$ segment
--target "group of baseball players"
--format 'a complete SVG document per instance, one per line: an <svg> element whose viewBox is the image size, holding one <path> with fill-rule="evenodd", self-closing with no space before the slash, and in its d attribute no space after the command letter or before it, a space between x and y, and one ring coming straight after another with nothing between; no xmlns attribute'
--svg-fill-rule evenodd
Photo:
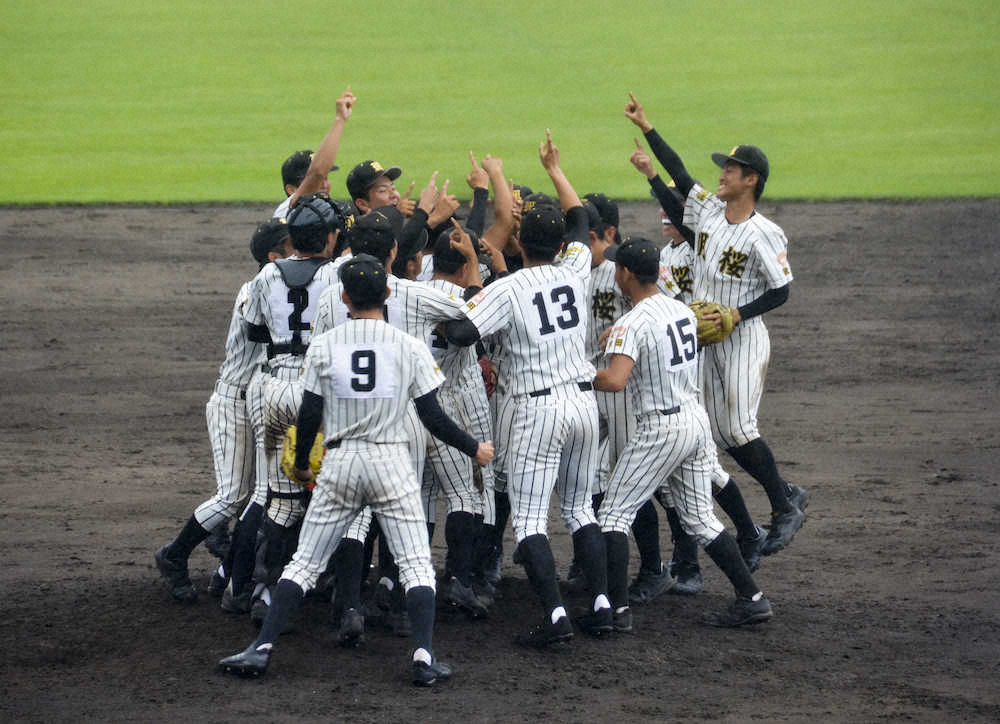
<svg viewBox="0 0 1000 724"><path fill-rule="evenodd" d="M348 202L331 200L329 176L356 99L349 87L336 101L336 119L317 150L293 153L281 168L286 199L254 233L250 246L260 272L237 293L218 382L205 408L218 485L214 495L197 507L174 541L157 550L154 560L168 592L179 601L195 601L187 560L199 543L212 541L221 561L208 586L226 612L249 615L260 631L248 648L218 662L222 670L244 675L263 674L279 635L293 625L306 594L330 597L340 645L355 647L375 624L412 639L411 681L421 687L451 678L451 668L433 653L437 576L430 552L439 495L446 500L442 600L474 619L486 618L497 594L508 522L516 539L513 562L522 566L543 607L538 623L517 640L540 649L572 638L576 629L597 637L633 631L632 608L668 592L692 595L703 590L697 550L702 547L730 581L736 594L728 608L705 616L710 625L735 627L765 622L773 609L752 575L762 558L787 547L804 521L808 492L783 480L756 423L770 349L762 314L786 302L792 278L783 231L755 210L769 174L768 158L754 145L711 156L722 171L714 194L695 181L631 94L625 110L672 181L664 182L638 139L631 160L662 207L665 244L620 233L618 207L602 193L579 197L564 173L549 131L537 152L556 193L536 193L505 178L500 158L469 155L472 202L461 220L459 203L434 173L415 201L394 188L401 169L365 160L347 174ZM586 605L568 612L547 531L552 492L572 539L573 557L564 586L585 597ZM718 462L717 443L765 489L773 513L766 531L753 522L738 486ZM675 546L669 563L662 561L655 498L664 510ZM629 581L630 531L641 559L637 575ZM734 523L734 538L715 517L714 500ZM697 300L716 303L698 315L687 305ZM491 186L494 221L485 228Z"/></svg>

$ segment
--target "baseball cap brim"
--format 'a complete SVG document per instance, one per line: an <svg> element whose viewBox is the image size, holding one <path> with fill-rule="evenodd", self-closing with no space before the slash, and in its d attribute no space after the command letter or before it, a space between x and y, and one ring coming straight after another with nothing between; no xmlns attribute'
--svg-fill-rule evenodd
<svg viewBox="0 0 1000 724"><path fill-rule="evenodd" d="M620 247L618 244L612 244L605 249L603 253L604 258L613 262L616 261L617 257L618 251Z"/></svg>
<svg viewBox="0 0 1000 724"><path fill-rule="evenodd" d="M393 166L386 169L376 177L376 179L382 176L386 177L393 181L399 178L402 172L400 167Z"/></svg>
<svg viewBox="0 0 1000 724"><path fill-rule="evenodd" d="M714 163L720 168L724 168L728 162L732 161L744 166L750 166L746 162L729 155L721 153L712 153L711 157Z"/></svg>

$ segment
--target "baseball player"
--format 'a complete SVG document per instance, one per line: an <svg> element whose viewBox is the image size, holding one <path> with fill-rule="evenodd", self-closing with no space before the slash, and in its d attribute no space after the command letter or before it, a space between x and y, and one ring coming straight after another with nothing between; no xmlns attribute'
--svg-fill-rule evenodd
<svg viewBox="0 0 1000 724"><path fill-rule="evenodd" d="M308 502L308 491L286 477L280 466L280 450L285 432L294 421L302 394L301 371L320 295L336 278L329 256L338 236L344 229L344 221L328 197L312 195L301 198L289 214L287 223L296 255L265 267L252 283L245 315L251 339L267 343L267 361L252 379L247 391L247 404L255 439L257 480L253 502L266 510L260 526L266 545L263 558L264 578L258 584L271 584L295 548L298 528ZM269 591L264 588L254 600L250 616L256 621L262 620L269 602ZM242 590L249 573L245 567L246 558L242 556L237 561L234 557L233 588Z"/></svg>
<svg viewBox="0 0 1000 724"><path fill-rule="evenodd" d="M487 495L492 499L494 487L491 466L482 467L482 494L474 488L473 470L467 458L456 454L455 449L432 439L429 447L424 476L424 489L443 489L448 505L445 527L450 577L446 600L475 617L486 615L486 606L474 590L476 544L482 533L480 527L484 521L483 500ZM445 381L440 390L441 407L465 429L484 439L492 439L490 412L481 370L474 348L451 345L441 333L435 330L431 335L430 350L445 376ZM434 248L434 276L428 285L456 298L468 298L482 287L476 250L469 235L453 220L455 229L449 234L440 234ZM495 520L492 514L486 522L492 526Z"/></svg>
<svg viewBox="0 0 1000 724"><path fill-rule="evenodd" d="M305 391L299 415L295 475L305 483L313 479L308 463L310 448L320 424L327 432L327 452L302 529L301 543L277 585L275 598L256 640L243 652L220 660L221 669L239 674L260 674L266 670L275 640L309 588L314 584L351 519L367 504L376 510L398 565L413 628L412 683L425 687L452 677L451 667L434 659L432 645L435 599L435 583L417 479L412 469L403 420L413 400L423 423L437 437L457 447L483 465L494 456L490 442L478 442L459 429L438 405L435 392L444 379L424 343L385 323L383 314L388 292L386 271L374 258L361 254L342 265L342 299L347 304L352 319L324 334L317 335L310 346L303 375Z"/></svg>
<svg viewBox="0 0 1000 724"><path fill-rule="evenodd" d="M460 317L461 300L421 283L414 282L389 275L387 282L391 292L385 306L385 319L392 326L420 340L426 345L430 343L432 330L439 322ZM363 573L364 545L371 523L370 511L365 510L350 526L335 554L334 565L338 572L336 606L340 609L342 630L346 634L352 624L345 616L347 612L360 606L360 585ZM361 217L351 230L351 249L356 254L369 254L390 269L398 251L395 232L398 212L391 207L383 207ZM340 284L335 284L320 297L314 325L316 335L344 323L349 319L349 309L342 301ZM422 476L427 452L427 437L412 405L404 420L411 451L412 466L416 475ZM387 585L392 591L392 576L388 576ZM396 605L402 604L397 596Z"/></svg>
<svg viewBox="0 0 1000 724"><path fill-rule="evenodd" d="M629 387L639 417L636 433L628 442L613 472L599 514L607 545L609 595L614 606L615 629L628 632L633 627L628 602L628 531L638 509L660 485L668 484L684 529L696 539L730 580L736 591L736 600L725 610L706 618L712 625L732 627L763 622L773 616L770 603L760 590L742 558L738 546L714 515L711 494L711 474L714 452L707 415L698 398L697 320L687 306L662 294L658 288L659 250L651 241L635 237L605 251L605 256L616 263L616 279L624 294L632 301L633 309L618 321L607 339L608 368L597 372L594 387L615 391Z"/></svg>
<svg viewBox="0 0 1000 724"><path fill-rule="evenodd" d="M247 305L251 281L243 284L236 297L226 342L226 353L214 391L206 405L206 418L212 449L217 487L216 494L198 506L175 540L158 551L154 558L166 588L175 599L186 602L196 600L196 593L188 575L188 558L192 550L214 530L227 524L245 502L250 492L254 473L254 442L245 402L247 385L263 358L264 347L249 340L243 312ZM259 224L250 242L251 252L261 268L268 263L287 256L291 253L290 239L285 220L273 220ZM224 563L213 575L209 588L210 593L221 595L228 579L228 573Z"/></svg>
<svg viewBox="0 0 1000 724"><path fill-rule="evenodd" d="M304 180L315 154L309 148L292 153L282 164L281 171L283 186L286 197L271 215L275 218L283 218L287 217L292 196ZM315 191L321 194L329 194L331 188L328 176L325 176L319 186ZM329 172L335 171L340 168L334 164Z"/></svg>
<svg viewBox="0 0 1000 724"><path fill-rule="evenodd" d="M771 347L762 315L787 301L792 274L787 258L787 240L782 230L755 210L770 171L766 156L757 146L739 145L728 154L712 154L713 161L723 169L715 195L700 185L688 173L681 159L660 137L646 117L641 105L632 94L624 114L642 130L655 156L666 169L686 201L683 222L692 232L694 297L731 306L735 328L727 340L707 347L700 357L703 374L703 395L715 438L739 464L765 488L772 510L771 525L761 550L765 556L786 547L804 522L809 493L797 486L790 486L780 475L772 453L758 431L757 414Z"/></svg>
<svg viewBox="0 0 1000 724"><path fill-rule="evenodd" d="M503 389L495 432L505 455L513 525L518 547L514 558L524 564L530 583L544 605L545 621L519 641L539 647L571 638L574 631L562 602L547 533L548 502L554 489L558 489L563 520L572 533L575 556L594 592L593 607L577 620L582 629L597 636L612 631L613 618L606 592L606 564L603 541L591 504L591 489L597 466L598 410L592 391L594 368L585 355L590 251L587 245L587 218L581 202L559 166L559 152L548 133L538 153L556 188L568 220L558 208L539 205L524 214L519 235L524 268L493 283L464 305L465 319L446 324L446 338L452 343L467 347L487 334L497 334L502 348L499 389ZM562 264L552 264L565 245Z"/></svg>

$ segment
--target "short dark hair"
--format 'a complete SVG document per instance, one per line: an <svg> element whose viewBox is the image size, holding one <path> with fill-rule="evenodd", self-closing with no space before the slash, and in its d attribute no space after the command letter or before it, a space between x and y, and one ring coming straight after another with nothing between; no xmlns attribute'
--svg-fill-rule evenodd
<svg viewBox="0 0 1000 724"><path fill-rule="evenodd" d="M741 177L744 178L751 174L757 174L757 181L754 190L754 198L755 202L761 198L766 182L766 180L759 172L748 166L740 163L741 173Z"/></svg>
<svg viewBox="0 0 1000 724"><path fill-rule="evenodd" d="M339 271L340 280L352 306L358 311L362 311L379 308L384 304L387 297L387 276L384 266L373 256L366 254L360 254L343 263Z"/></svg>

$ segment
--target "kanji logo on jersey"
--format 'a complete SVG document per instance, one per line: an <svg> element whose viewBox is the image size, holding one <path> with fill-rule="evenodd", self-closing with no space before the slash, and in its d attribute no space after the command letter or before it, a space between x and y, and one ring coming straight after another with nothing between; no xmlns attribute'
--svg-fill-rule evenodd
<svg viewBox="0 0 1000 724"><path fill-rule="evenodd" d="M741 278L745 268L748 254L736 251L733 247L729 247L722 255L719 262L719 268L721 272L735 278Z"/></svg>

